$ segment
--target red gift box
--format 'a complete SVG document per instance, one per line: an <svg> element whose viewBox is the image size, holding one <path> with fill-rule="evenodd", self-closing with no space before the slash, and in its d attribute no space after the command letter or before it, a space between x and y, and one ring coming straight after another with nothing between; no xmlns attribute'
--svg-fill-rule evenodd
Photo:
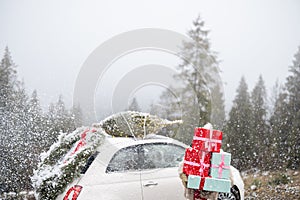
<svg viewBox="0 0 300 200"><path fill-rule="evenodd" d="M204 128L195 128L195 131L192 144L192 147L198 150L212 152L220 152L222 140L222 132L218 130L212 130Z"/></svg>
<svg viewBox="0 0 300 200"><path fill-rule="evenodd" d="M200 162L199 151L193 148L187 148L185 152L185 154L183 166L183 173L184 173L188 175L192 175L190 174L196 175L197 171L199 172Z"/></svg>
<svg viewBox="0 0 300 200"><path fill-rule="evenodd" d="M209 175L210 167L211 152L199 151L193 148L187 148L185 154L183 168L183 173L187 174L188 175L195 175L203 177L207 177Z"/></svg>

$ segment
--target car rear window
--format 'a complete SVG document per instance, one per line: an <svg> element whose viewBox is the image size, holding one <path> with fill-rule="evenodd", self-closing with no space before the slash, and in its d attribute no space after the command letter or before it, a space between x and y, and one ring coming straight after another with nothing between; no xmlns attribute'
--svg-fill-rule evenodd
<svg viewBox="0 0 300 200"><path fill-rule="evenodd" d="M133 146L121 149L115 154L108 165L107 170L106 168L106 173L115 172L135 171L140 169L139 152L140 147L138 144L137 146Z"/></svg>
<svg viewBox="0 0 300 200"><path fill-rule="evenodd" d="M146 144L133 146L124 148L118 151L113 157L108 165L107 170L106 168L106 173L117 172L135 171L142 170L160 168L174 167L178 167L179 162L181 162L183 158L186 149L180 146L168 143L153 143L151 144Z"/></svg>
<svg viewBox="0 0 300 200"><path fill-rule="evenodd" d="M144 156L144 162L141 168L144 169L163 168L174 167L178 167L179 164L182 160L185 152L185 148L182 147L177 145L166 143L155 143L153 144L144 144L143 146Z"/></svg>

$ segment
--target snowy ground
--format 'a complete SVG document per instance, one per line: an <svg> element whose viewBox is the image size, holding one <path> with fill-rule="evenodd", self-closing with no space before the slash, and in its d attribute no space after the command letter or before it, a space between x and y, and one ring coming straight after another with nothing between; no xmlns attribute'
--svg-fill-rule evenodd
<svg viewBox="0 0 300 200"><path fill-rule="evenodd" d="M0 200L35 200L34 193L34 191L23 191L18 194L13 192L7 193L2 194L2 196L0 196Z"/></svg>
<svg viewBox="0 0 300 200"><path fill-rule="evenodd" d="M284 200L300 199L300 171L284 170L285 171L267 172L255 172L251 171L242 174L244 180L245 186L245 200L260 199Z"/></svg>

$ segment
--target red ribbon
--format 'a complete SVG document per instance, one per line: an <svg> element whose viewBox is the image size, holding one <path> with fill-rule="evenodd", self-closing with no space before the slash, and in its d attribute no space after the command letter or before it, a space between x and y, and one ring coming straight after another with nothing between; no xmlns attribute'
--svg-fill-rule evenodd
<svg viewBox="0 0 300 200"><path fill-rule="evenodd" d="M193 139L196 140L204 141L205 143L205 147L209 149L207 150L210 151L212 150L212 147L216 152L217 148L216 150L217 146L217 143L220 143L221 145L222 141L222 140L207 138L200 137L196 136L194 136Z"/></svg>
<svg viewBox="0 0 300 200"><path fill-rule="evenodd" d="M81 138L79 142L74 150L71 154L71 156L75 154L78 150L86 144L86 138L87 132L90 130L88 129L86 130L81 134Z"/></svg>
<svg viewBox="0 0 300 200"><path fill-rule="evenodd" d="M72 198L72 200L76 200L78 197L82 189L82 186L78 185L76 185L72 187L67 191L66 195L65 195L63 200L68 200L71 193L72 192L74 192Z"/></svg>
<svg viewBox="0 0 300 200"><path fill-rule="evenodd" d="M202 152L202 157L200 161L200 170L199 170L201 177L203 174L203 172L205 168L209 168L210 166L211 165L204 162L205 158L205 152Z"/></svg>

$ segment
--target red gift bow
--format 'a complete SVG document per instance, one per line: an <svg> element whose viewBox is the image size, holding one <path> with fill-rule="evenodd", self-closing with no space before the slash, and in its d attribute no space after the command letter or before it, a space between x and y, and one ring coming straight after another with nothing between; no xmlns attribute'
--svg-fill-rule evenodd
<svg viewBox="0 0 300 200"><path fill-rule="evenodd" d="M217 178L221 178L222 177L222 173L223 169L230 169L230 167L229 166L225 166L224 159L225 155L223 154L222 153L221 161L219 165L216 165L212 164L212 167L215 168L219 168L218 171L219 177Z"/></svg>

